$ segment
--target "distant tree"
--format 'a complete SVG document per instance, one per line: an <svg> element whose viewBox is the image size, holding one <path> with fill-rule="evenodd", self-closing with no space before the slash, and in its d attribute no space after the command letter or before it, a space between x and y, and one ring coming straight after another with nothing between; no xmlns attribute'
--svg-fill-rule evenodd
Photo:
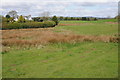
<svg viewBox="0 0 120 80"><path fill-rule="evenodd" d="M62 20L63 20L63 17L61 15L59 19Z"/></svg>
<svg viewBox="0 0 120 80"><path fill-rule="evenodd" d="M10 16L8 15L5 16L7 20L7 22L11 22L9 20Z"/></svg>
<svg viewBox="0 0 120 80"><path fill-rule="evenodd" d="M58 18L55 16L53 16L52 19L56 24L57 26L58 24Z"/></svg>
<svg viewBox="0 0 120 80"><path fill-rule="evenodd" d="M67 18L66 16L64 20L68 20L68 16Z"/></svg>
<svg viewBox="0 0 120 80"><path fill-rule="evenodd" d="M23 23L25 22L25 18L21 15L20 17L19 15L18 22Z"/></svg>
<svg viewBox="0 0 120 80"><path fill-rule="evenodd" d="M86 17L82 17L82 20L87 20L87 18Z"/></svg>
<svg viewBox="0 0 120 80"><path fill-rule="evenodd" d="M10 18L10 15L6 15L6 18Z"/></svg>
<svg viewBox="0 0 120 80"><path fill-rule="evenodd" d="M38 17L34 17L33 19L32 17L33 21L38 21L40 19Z"/></svg>
<svg viewBox="0 0 120 80"><path fill-rule="evenodd" d="M40 18L39 22L43 22L42 18L41 20Z"/></svg>
<svg viewBox="0 0 120 80"><path fill-rule="evenodd" d="M74 20L74 17L71 17L71 20Z"/></svg>
<svg viewBox="0 0 120 80"><path fill-rule="evenodd" d="M71 17L68 17L67 20L71 20Z"/></svg>
<svg viewBox="0 0 120 80"><path fill-rule="evenodd" d="M8 15L14 18L14 20L17 15L17 12L13 10L11 11L10 12L9 10Z"/></svg>
<svg viewBox="0 0 120 80"><path fill-rule="evenodd" d="M76 20L80 20L79 16L78 18L77 16Z"/></svg>
<svg viewBox="0 0 120 80"><path fill-rule="evenodd" d="M88 21L91 21L89 20L91 19L87 18Z"/></svg>
<svg viewBox="0 0 120 80"><path fill-rule="evenodd" d="M98 18L94 18L94 21L98 20L96 19Z"/></svg>
<svg viewBox="0 0 120 80"><path fill-rule="evenodd" d="M44 22L42 21L44 20L39 17L35 17L31 19L33 19L33 21L42 22Z"/></svg>

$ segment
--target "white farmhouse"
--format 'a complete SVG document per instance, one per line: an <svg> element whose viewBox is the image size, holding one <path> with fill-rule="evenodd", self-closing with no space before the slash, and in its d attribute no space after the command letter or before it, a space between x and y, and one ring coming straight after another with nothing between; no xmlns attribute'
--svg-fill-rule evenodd
<svg viewBox="0 0 120 80"><path fill-rule="evenodd" d="M32 19L31 15L27 15L29 16L22 16L26 19L24 20L32 20ZM19 15L15 16L14 20L17 21L18 21L19 16L17 16Z"/></svg>
<svg viewBox="0 0 120 80"><path fill-rule="evenodd" d="M19 16L17 14L15 17L14 15L14 20L17 21L18 21Z"/></svg>
<svg viewBox="0 0 120 80"><path fill-rule="evenodd" d="M24 16L25 20L32 20L31 15L27 15L29 16Z"/></svg>
<svg viewBox="0 0 120 80"><path fill-rule="evenodd" d="M16 21L18 21L18 18L13 19Z"/></svg>

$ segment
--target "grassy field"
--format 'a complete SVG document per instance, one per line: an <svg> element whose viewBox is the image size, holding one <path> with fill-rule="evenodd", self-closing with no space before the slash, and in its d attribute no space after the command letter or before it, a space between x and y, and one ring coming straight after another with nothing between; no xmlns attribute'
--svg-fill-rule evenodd
<svg viewBox="0 0 120 80"><path fill-rule="evenodd" d="M110 39L114 37L118 34L118 26L117 22L114 21L116 20L102 20L100 21L61 21L59 25L54 28L40 29L33 29L13 30L3 30L3 38L2 36L3 42L3 50L2 54L3 62L3 75L2 73L3 78L114 78L118 77L118 43L116 42L110 42ZM100 36L105 36L103 37ZM80 40L83 39L82 41Z"/></svg>
<svg viewBox="0 0 120 80"><path fill-rule="evenodd" d="M113 22L113 21L114 20L106 20L109 22L104 21L67 21L59 22L62 24L58 24L63 26L59 27L56 27L56 29L63 29L70 30L76 33L80 34L95 35L115 35L113 34L118 33L118 26L117 22ZM111 24L110 21L111 21L112 21ZM66 24L68 25L65 25Z"/></svg>

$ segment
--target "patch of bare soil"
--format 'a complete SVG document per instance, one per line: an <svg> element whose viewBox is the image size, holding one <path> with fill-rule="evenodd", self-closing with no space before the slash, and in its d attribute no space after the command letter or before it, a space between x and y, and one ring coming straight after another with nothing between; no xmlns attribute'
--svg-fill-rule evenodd
<svg viewBox="0 0 120 80"><path fill-rule="evenodd" d="M106 22L104 23L113 24L118 24L118 22Z"/></svg>
<svg viewBox="0 0 120 80"><path fill-rule="evenodd" d="M80 25L84 25L93 24L91 23L73 23L69 24L60 24L57 26L75 26Z"/></svg>

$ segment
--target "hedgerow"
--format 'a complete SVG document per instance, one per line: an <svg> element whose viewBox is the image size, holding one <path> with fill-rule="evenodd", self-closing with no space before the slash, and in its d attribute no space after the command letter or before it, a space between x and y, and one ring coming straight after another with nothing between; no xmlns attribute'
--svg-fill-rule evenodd
<svg viewBox="0 0 120 80"><path fill-rule="evenodd" d="M12 23L3 23L1 29L5 30L6 29L17 29L30 28L44 28L51 27L55 27L56 23L53 21L46 21L42 22L33 22L19 23L18 22Z"/></svg>

